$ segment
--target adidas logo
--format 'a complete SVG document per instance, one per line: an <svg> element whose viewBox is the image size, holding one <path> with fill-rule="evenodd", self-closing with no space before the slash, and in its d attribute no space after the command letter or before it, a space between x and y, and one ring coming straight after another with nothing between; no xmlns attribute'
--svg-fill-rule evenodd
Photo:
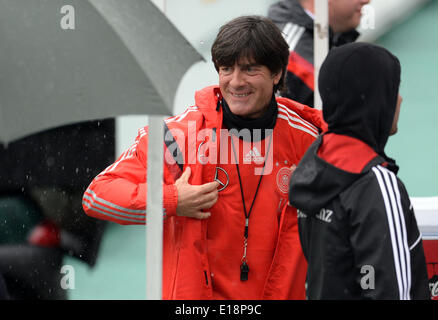
<svg viewBox="0 0 438 320"><path fill-rule="evenodd" d="M254 146L252 150L251 150L245 155L243 159L245 163L250 163L253 161L256 163L263 163L264 159L264 157L262 157L258 149Z"/></svg>

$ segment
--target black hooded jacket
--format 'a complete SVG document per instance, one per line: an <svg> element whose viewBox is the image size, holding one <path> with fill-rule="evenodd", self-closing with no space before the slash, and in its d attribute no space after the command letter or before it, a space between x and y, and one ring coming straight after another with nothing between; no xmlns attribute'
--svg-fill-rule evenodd
<svg viewBox="0 0 438 320"><path fill-rule="evenodd" d="M309 299L429 299L427 272L421 237L406 188L396 175L398 169L394 161L385 155L384 150L395 114L400 80L400 65L398 59L382 47L363 43L353 43L331 50L320 71L319 86L323 103L323 114L329 128L328 132L318 138L308 150L291 177L289 195L290 203L298 209L300 239L308 264L308 281L307 294Z"/></svg>
<svg viewBox="0 0 438 320"><path fill-rule="evenodd" d="M298 0L283 0L273 4L269 7L268 16L282 31L291 52L290 56L286 81L286 87L282 94L283 96L307 105L313 106L314 102L314 93L313 86L314 72L313 68L314 60L314 23L312 18L308 15L300 4ZM333 33L330 28L329 39L329 46L330 48L353 42L358 38L359 34L355 29L344 33Z"/></svg>

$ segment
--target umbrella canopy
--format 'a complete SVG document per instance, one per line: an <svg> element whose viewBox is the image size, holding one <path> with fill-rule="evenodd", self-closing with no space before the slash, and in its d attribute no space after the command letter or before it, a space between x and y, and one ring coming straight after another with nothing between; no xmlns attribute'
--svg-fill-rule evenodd
<svg viewBox="0 0 438 320"><path fill-rule="evenodd" d="M191 65L202 58L161 12L148 0L72 0L68 2L73 9L74 29L64 29L61 22L67 12L61 10L65 3L58 0L0 0L0 39L2 46L0 57L0 142L5 143L42 130L66 124L127 114L145 114L158 115L171 114L175 92L182 76Z"/></svg>

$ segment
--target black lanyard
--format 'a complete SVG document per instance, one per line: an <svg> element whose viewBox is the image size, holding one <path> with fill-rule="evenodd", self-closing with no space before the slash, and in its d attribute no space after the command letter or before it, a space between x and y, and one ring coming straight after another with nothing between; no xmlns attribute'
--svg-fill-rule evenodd
<svg viewBox="0 0 438 320"><path fill-rule="evenodd" d="M269 153L272 140L273 133L272 132L267 150L265 154L265 159L262 171L260 177L253 200L250 209L247 213L242 182L239 168L238 161L234 145L232 135L230 138L236 164L237 171L238 175L241 194L245 218L244 239L244 252L241 261L240 272L241 270L240 277L240 281L248 281L249 265L248 267L246 256L248 239L249 225L249 220L258 192L264 173L266 165L267 157Z"/></svg>

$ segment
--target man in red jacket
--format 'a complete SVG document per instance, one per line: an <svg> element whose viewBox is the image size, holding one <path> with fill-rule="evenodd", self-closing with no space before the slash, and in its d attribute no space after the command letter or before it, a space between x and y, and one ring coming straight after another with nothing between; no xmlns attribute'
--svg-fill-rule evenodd
<svg viewBox="0 0 438 320"><path fill-rule="evenodd" d="M316 139L323 124L320 112L285 98L275 98L274 93L284 85L289 50L279 30L269 19L253 16L236 18L221 28L212 47L212 58L219 75L219 86L208 87L196 93L194 106L188 108L185 113L166 119L164 180L163 191L164 222L163 257L163 299L303 299L305 295L306 264L299 242L296 210L288 205L287 197L289 176L310 144ZM146 162L148 136L147 127L140 129L135 143L112 165L95 178L83 195L83 208L88 215L122 224L144 224L146 215Z"/></svg>

